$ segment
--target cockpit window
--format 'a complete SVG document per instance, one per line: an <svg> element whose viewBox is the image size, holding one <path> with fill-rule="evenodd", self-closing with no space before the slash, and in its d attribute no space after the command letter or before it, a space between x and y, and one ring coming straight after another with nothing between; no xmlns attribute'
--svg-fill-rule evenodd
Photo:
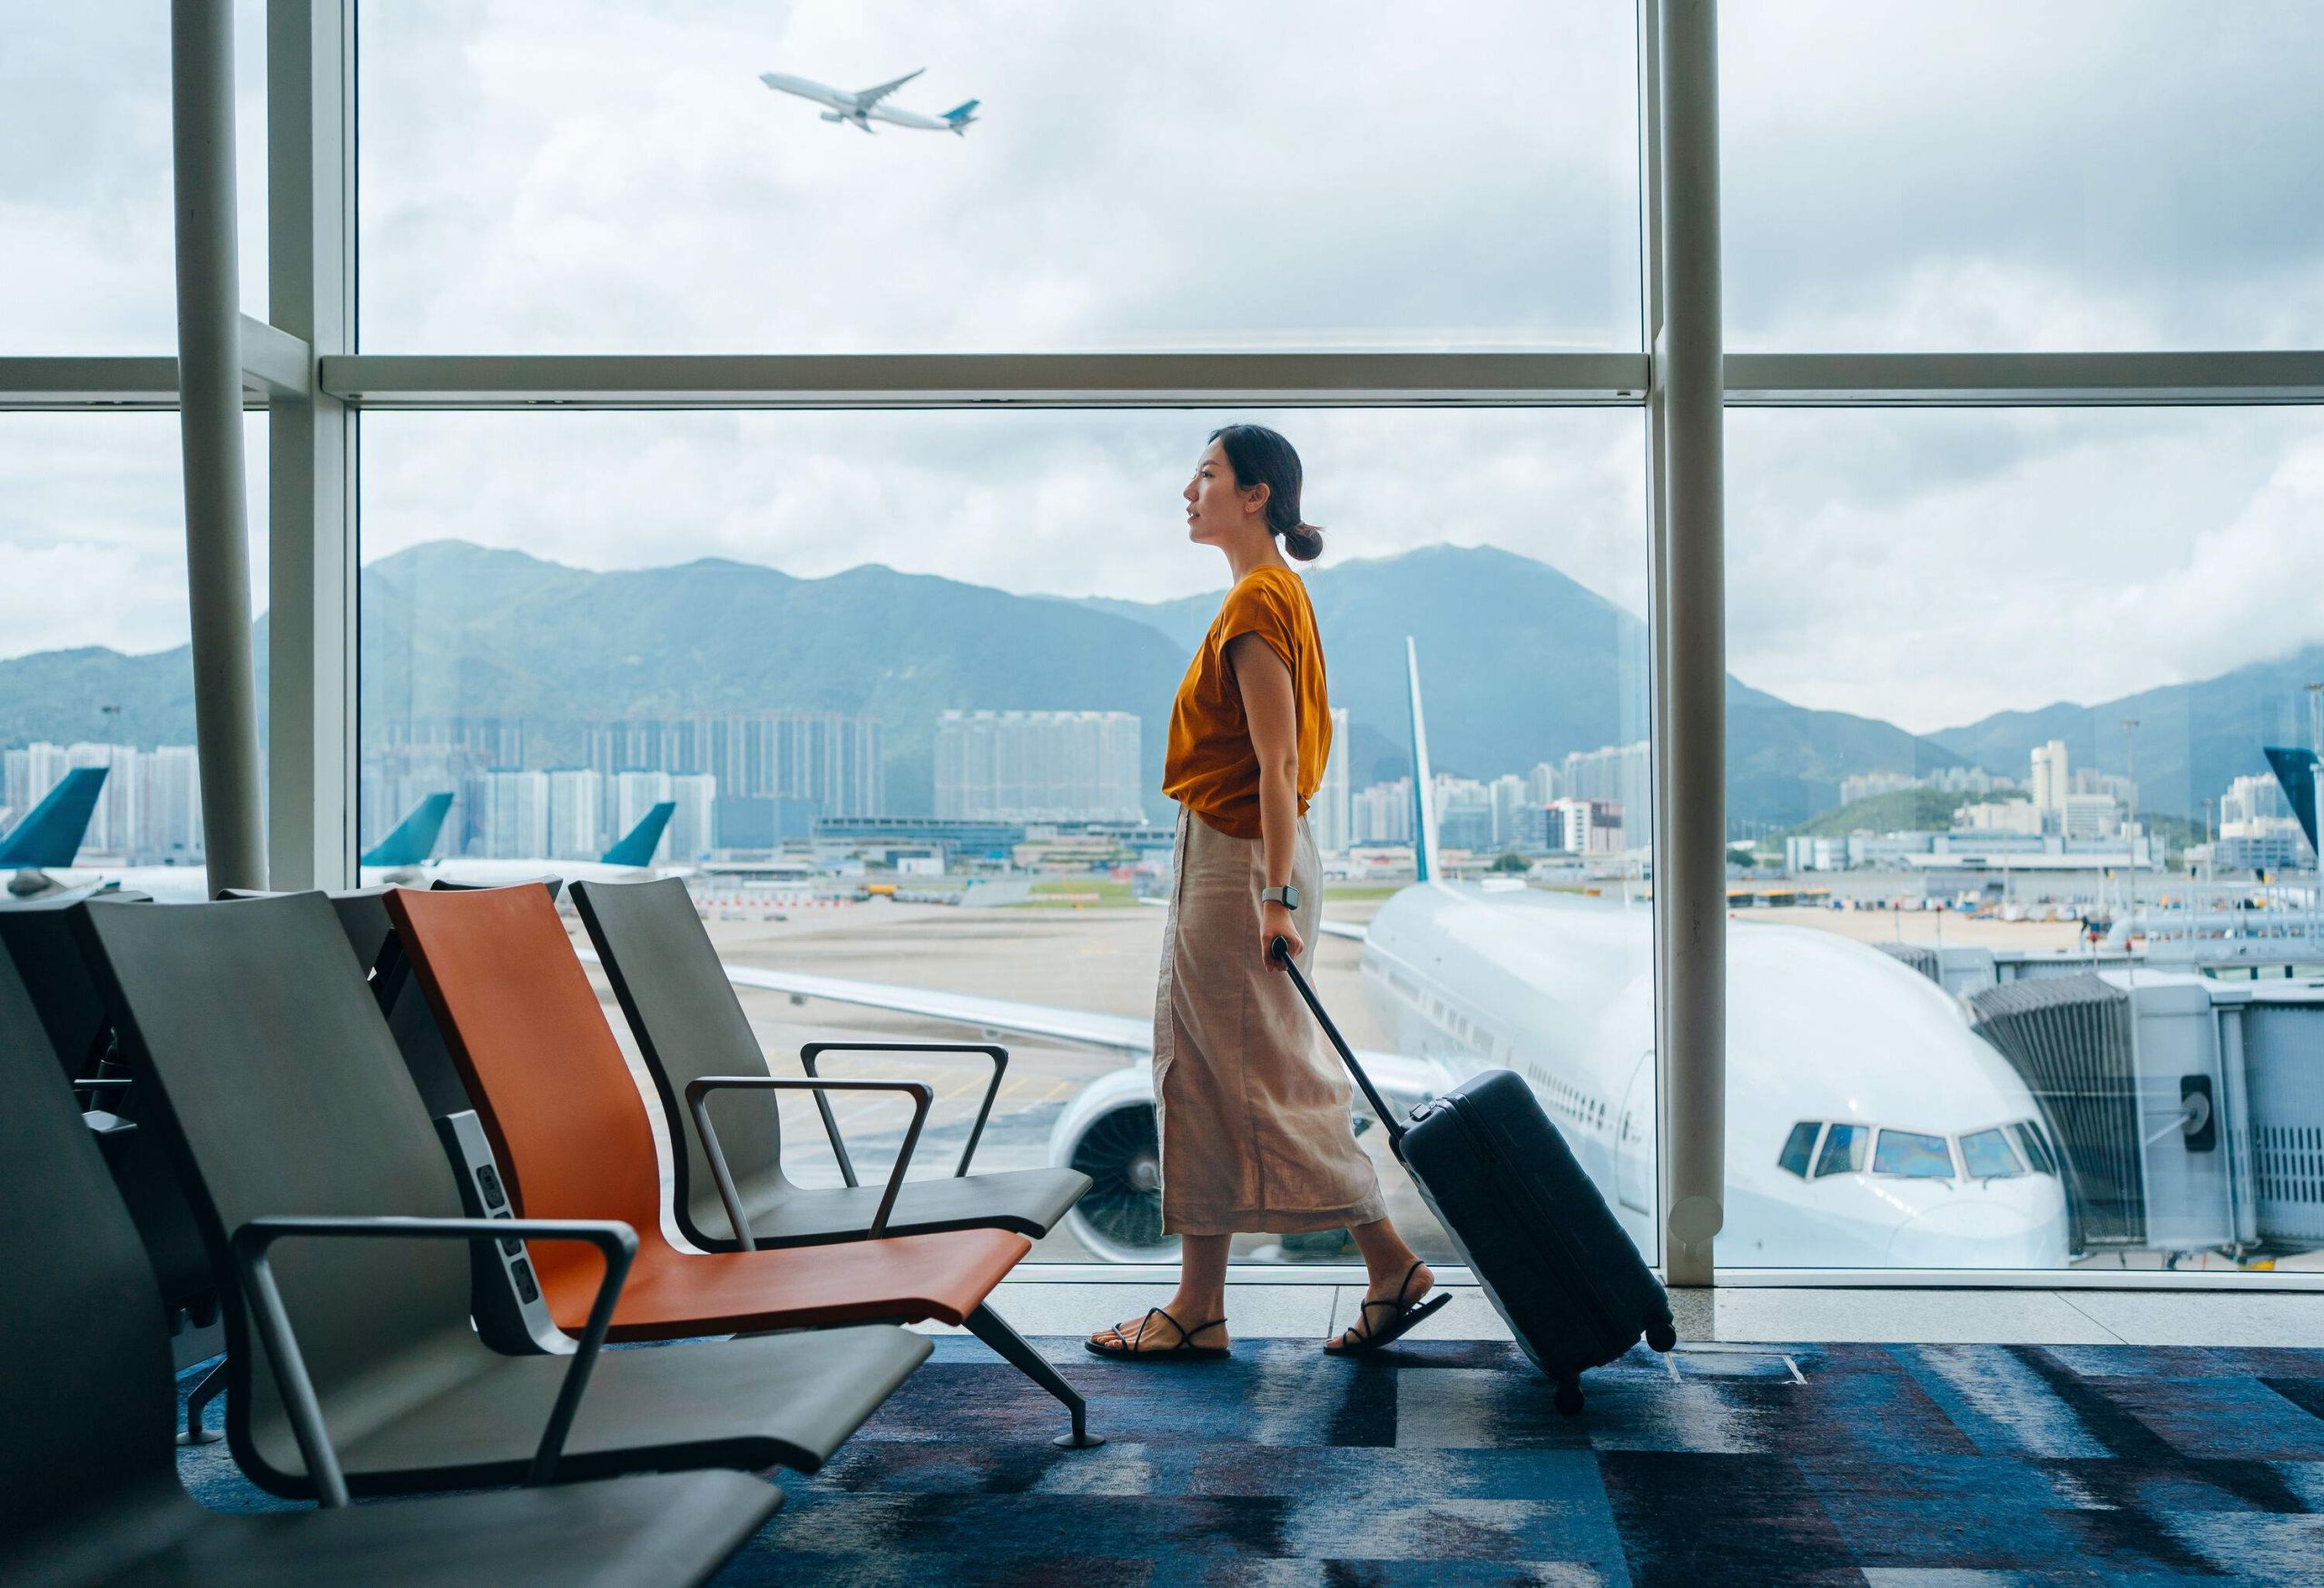
<svg viewBox="0 0 2324 1588"><path fill-rule="evenodd" d="M2027 1120L2012 1125L2009 1129L2033 1171L2038 1174L2055 1175L2059 1172L2055 1157L2052 1151L2045 1134L2036 1121Z"/></svg>
<svg viewBox="0 0 2324 1588"><path fill-rule="evenodd" d="M1804 1179L1807 1177L1817 1139L1821 1128L1820 1121L1800 1121L1793 1127L1779 1156L1777 1167Z"/></svg>
<svg viewBox="0 0 2324 1588"><path fill-rule="evenodd" d="M1859 1171L1865 1168L1873 1133L1869 1126L1835 1123L1827 1132L1816 1163L1816 1177Z"/></svg>
<svg viewBox="0 0 2324 1588"><path fill-rule="evenodd" d="M1953 1163L1946 1139L1941 1136L1884 1128L1880 1130L1874 1154L1874 1173L1911 1178L1952 1179Z"/></svg>
<svg viewBox="0 0 2324 1588"><path fill-rule="evenodd" d="M1973 1179L2011 1178L2023 1175L2026 1170L2000 1127L1965 1135L1958 1139L1965 1175Z"/></svg>

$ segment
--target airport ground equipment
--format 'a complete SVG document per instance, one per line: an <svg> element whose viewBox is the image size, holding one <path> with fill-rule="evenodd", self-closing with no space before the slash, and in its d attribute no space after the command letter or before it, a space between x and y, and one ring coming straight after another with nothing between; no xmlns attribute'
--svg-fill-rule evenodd
<svg viewBox="0 0 2324 1588"><path fill-rule="evenodd" d="M1488 1070L1398 1119L1385 1104L1288 952L1286 940L1276 938L1271 949L1388 1131L1391 1147L1530 1360L1557 1385L1556 1409L1571 1416L1583 1407L1581 1373L1620 1358L1641 1338L1659 1353L1678 1343L1668 1297L1521 1076L1508 1070Z"/></svg>
<svg viewBox="0 0 2324 1588"><path fill-rule="evenodd" d="M159 1100L155 1120L185 1173L195 1218L215 1270L231 1273L230 1238L255 1219L399 1216L458 1220L464 1215L450 1167L330 904L319 893L232 903L82 907L74 917L135 1078ZM572 1356L495 1353L470 1327L470 1268L463 1240L290 1240L274 1252L273 1272L349 1490L360 1493L516 1484L527 1476ZM607 1354L596 1363L556 1469L564 1479L714 1467L816 1469L928 1355L928 1343L897 1327L878 1327ZM222 1295L228 1347L227 1436L239 1465L261 1487L297 1498L316 1494L287 1400L237 1286ZM581 1303L570 1327L584 1327L604 1272L594 1254L572 1265ZM527 1242L531 1260L576 1248Z"/></svg>
<svg viewBox="0 0 2324 1588"><path fill-rule="evenodd" d="M136 1231L118 1199L44 1033L15 1027L0 1043L0 1270L13 1277L8 1305L0 1308L0 1354L11 1366L5 1433L0 1435L0 1579L17 1588L68 1588L132 1583L149 1588L281 1588L315 1583L449 1588L475 1583L550 1585L697 1584L704 1582L781 1503L780 1490L740 1473L716 1472L518 1489L387 1506L340 1507L251 1516L215 1514L198 1506L179 1484L170 1435L171 1362L161 1298ZM0 985L13 981L11 963L0 958Z"/></svg>
<svg viewBox="0 0 2324 1588"><path fill-rule="evenodd" d="M904 1092L914 1100L914 1119L865 1238L838 1243L718 1253L683 1252L661 1233L665 1214L653 1126L642 1096L547 889L531 884L472 892L396 892L387 902L398 936L445 1034L521 1218L619 1218L638 1229L641 1250L612 1327L615 1340L656 1340L882 1321L962 1325L1068 1407L1072 1429L1057 1443L1074 1448L1099 1442L1087 1434L1084 1399L990 1307L989 1295L1031 1247L1014 1230L978 1228L899 1237L882 1232L933 1095L922 1082L717 1077L721 1089ZM542 1293L560 1327L578 1327L595 1287L587 1264L552 1248L534 1257Z"/></svg>
<svg viewBox="0 0 2324 1588"><path fill-rule="evenodd" d="M825 1092L814 1094L844 1187L802 1187L783 1173L778 1094L764 1088L716 1088L716 1078L765 1076L767 1062L682 879L572 885L571 895L648 1067L674 1139L675 1211L680 1232L705 1250L753 1249L864 1238L881 1212L883 1189L861 1184ZM904 1181L884 1219L884 1231L897 1236L987 1227L1044 1237L1092 1184L1089 1177L1067 1167L972 1174L971 1159L1006 1073L1007 1050L990 1043L809 1043L800 1057L810 1078L822 1053L975 1053L990 1058L993 1070L956 1169L947 1178ZM729 1184L722 1187L684 1098L704 1082L716 1093L711 1107Z"/></svg>

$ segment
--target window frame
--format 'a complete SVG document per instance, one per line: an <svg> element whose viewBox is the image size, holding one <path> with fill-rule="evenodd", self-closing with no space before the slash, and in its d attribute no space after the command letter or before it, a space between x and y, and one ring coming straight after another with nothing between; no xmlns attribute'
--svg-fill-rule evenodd
<svg viewBox="0 0 2324 1588"><path fill-rule="evenodd" d="M1265 406L1634 406L1644 409L1657 791L1724 786L1724 562L1719 413L1725 407L2324 406L2324 350L2075 353L1723 353L1719 321L1716 0L1637 0L1643 330L1638 354L1334 352L749 356L734 354L584 356L365 355L354 344L355 0L268 0L270 321L240 321L244 404L269 409L271 432L269 852L275 885L343 886L355 876L356 511L359 413L367 409ZM1657 1145L1665 1272L1676 1282L1712 1285L2102 1286L2324 1289L2324 1274L1717 1269L1712 1225L1725 1194L1723 803L1657 798ZM143 357L0 357L0 411L175 409L176 359L160 349ZM1318 1269L1268 1280L1344 1283L1347 1270ZM1039 1278L1088 1279L1090 1271L1063 1267Z"/></svg>

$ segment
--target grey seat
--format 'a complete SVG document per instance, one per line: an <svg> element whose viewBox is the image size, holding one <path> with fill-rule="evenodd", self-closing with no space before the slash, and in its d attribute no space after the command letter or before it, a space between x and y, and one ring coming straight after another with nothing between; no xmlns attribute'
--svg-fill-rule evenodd
<svg viewBox="0 0 2324 1588"><path fill-rule="evenodd" d="M706 1250L728 1250L738 1246L705 1151L681 1098L698 1077L765 1074L767 1061L681 879L634 883L575 883L569 891L653 1078L675 1143L675 1209L682 1233ZM778 1098L768 1091L720 1091L715 1097L714 1126L754 1244L765 1248L862 1239L870 1233L883 1188L858 1185L831 1114L822 1115L849 1184L840 1188L803 1188L783 1173ZM973 1133L953 1177L905 1181L885 1228L895 1236L980 1228L1004 1228L1037 1238L1047 1234L1093 1182L1069 1167L988 1173L969 1173L977 1137ZM995 1055L995 1084L983 1105L989 1110L1005 1054L984 1044L864 1044L865 1048L891 1051L977 1050Z"/></svg>
<svg viewBox="0 0 2324 1588"><path fill-rule="evenodd" d="M406 1585L702 1583L781 1503L780 1490L737 1473L702 1473L461 1495L417 1503L239 1516L214 1514L195 1504L177 1481L171 1432L170 1360L154 1281L38 1022L12 1024L0 1041L0 1268L17 1278L0 1314L0 1357L9 1364L8 1416L0 1435L0 1579L17 1588L135 1583L146 1588ZM10 959L0 955L0 1008L22 1011L25 997Z"/></svg>
<svg viewBox="0 0 2324 1588"><path fill-rule="evenodd" d="M157 1081L162 1119L192 1182L195 1218L222 1272L231 1233L265 1216L462 1216L452 1169L328 901L313 893L229 903L85 909L75 917L134 1070ZM505 1484L522 1478L567 1364L564 1356L499 1356L479 1341L468 1320L470 1271L466 1251L446 1242L300 1241L282 1245L273 1261L350 1489L373 1492ZM814 1470L930 1353L928 1341L890 1326L868 1326L814 1334L606 1353L581 1403L557 1471L571 1476L714 1466ZM290 1496L313 1491L276 1378L238 1287L226 1287L230 1440L238 1463L263 1487Z"/></svg>

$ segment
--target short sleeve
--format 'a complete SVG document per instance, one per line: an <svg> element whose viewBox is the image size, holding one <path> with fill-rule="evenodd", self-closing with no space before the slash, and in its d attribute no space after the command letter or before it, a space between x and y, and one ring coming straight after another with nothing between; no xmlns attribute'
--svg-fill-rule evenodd
<svg viewBox="0 0 2324 1588"><path fill-rule="evenodd" d="M1296 676L1293 646L1294 626L1290 605L1275 579L1261 576L1246 578L1236 586L1222 607L1217 630L1217 643L1222 664L1227 646L1243 634L1255 634L1263 638Z"/></svg>

